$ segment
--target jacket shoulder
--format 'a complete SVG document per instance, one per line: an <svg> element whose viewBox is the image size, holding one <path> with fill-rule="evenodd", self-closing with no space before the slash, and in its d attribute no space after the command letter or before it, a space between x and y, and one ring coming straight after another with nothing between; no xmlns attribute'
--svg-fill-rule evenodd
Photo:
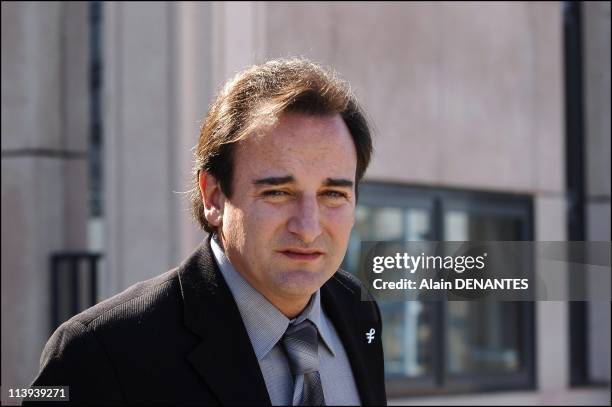
<svg viewBox="0 0 612 407"><path fill-rule="evenodd" d="M82 402L94 399L112 403L121 400L125 397L112 356L113 342L151 334L150 322L166 314L175 315L174 308L178 301L177 268L153 278L134 284L122 292L99 303L74 316L59 326L46 343L40 358L40 372L32 385L70 385L70 400ZM148 314L154 318L147 318Z"/></svg>
<svg viewBox="0 0 612 407"><path fill-rule="evenodd" d="M160 302L179 295L178 289L177 268L145 281L139 282L129 287L123 291L85 310L69 319L65 324L77 323L89 329L95 329L102 325L122 320L142 317L142 315L157 309Z"/></svg>
<svg viewBox="0 0 612 407"><path fill-rule="evenodd" d="M374 301L374 298L371 293L363 283L354 275L340 268L333 276L331 280L332 285L337 289L344 292L348 295L357 297L364 301Z"/></svg>
<svg viewBox="0 0 612 407"><path fill-rule="evenodd" d="M360 315L360 318L371 320L377 324L381 324L381 316L379 308L372 294L362 282L354 275L340 268L325 285L331 294L338 299L338 304L347 311L349 310Z"/></svg>

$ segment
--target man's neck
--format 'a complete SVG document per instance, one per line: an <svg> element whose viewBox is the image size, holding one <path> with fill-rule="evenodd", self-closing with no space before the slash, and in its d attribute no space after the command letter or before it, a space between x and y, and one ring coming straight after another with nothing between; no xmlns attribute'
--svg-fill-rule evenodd
<svg viewBox="0 0 612 407"><path fill-rule="evenodd" d="M273 292L268 292L265 290L261 290L257 288L258 286L246 273L242 273L231 261L224 247L222 240L216 232L212 237L212 238L223 252L226 257L234 267L233 268L245 281L265 298L284 315L288 318L292 319L300 315L307 306L312 296L298 297L285 298L277 295Z"/></svg>
<svg viewBox="0 0 612 407"><path fill-rule="evenodd" d="M262 293L268 300L272 304L284 315L289 319L293 319L302 313L307 306L312 296L298 302L294 301L290 302L274 301L266 296Z"/></svg>

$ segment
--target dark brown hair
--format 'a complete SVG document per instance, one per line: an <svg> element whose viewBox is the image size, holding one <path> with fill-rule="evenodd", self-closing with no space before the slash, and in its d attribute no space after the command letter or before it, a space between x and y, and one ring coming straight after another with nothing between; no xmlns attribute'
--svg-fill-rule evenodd
<svg viewBox="0 0 612 407"><path fill-rule="evenodd" d="M196 150L191 195L193 215L204 230L214 232L216 228L207 222L199 186L199 171L207 172L216 178L224 195L231 199L233 172L233 155L235 144L249 135L259 126L267 122L273 122L285 112L294 112L317 116L340 114L349 130L357 152L356 184L361 180L369 163L372 152L372 141L368 124L348 84L333 73L310 61L302 58L272 60L260 65L255 65L239 73L225 84L211 105L202 125Z"/></svg>

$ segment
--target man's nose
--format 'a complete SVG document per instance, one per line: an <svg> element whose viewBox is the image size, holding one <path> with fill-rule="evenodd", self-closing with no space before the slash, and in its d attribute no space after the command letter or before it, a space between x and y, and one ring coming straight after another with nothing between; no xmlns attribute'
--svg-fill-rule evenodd
<svg viewBox="0 0 612 407"><path fill-rule="evenodd" d="M311 197L303 196L298 201L295 212L288 222L288 230L305 243L312 243L322 232L318 203L316 197Z"/></svg>

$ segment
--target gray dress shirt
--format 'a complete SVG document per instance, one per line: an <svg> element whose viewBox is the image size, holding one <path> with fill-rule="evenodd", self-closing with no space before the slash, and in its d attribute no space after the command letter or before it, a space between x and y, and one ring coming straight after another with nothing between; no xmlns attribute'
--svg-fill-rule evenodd
<svg viewBox="0 0 612 407"><path fill-rule="evenodd" d="M291 405L295 386L301 386L303 382L303 375L293 377L280 340L285 332L291 320L284 315L237 272L214 237L211 241L212 252L224 278L237 304L261 369L271 401L273 405ZM318 354L319 358L319 369L326 405L360 405L360 399L348 358L336 330L321 307L320 292L318 289L302 312L296 319L296 323L308 318L317 328L319 336Z"/></svg>

